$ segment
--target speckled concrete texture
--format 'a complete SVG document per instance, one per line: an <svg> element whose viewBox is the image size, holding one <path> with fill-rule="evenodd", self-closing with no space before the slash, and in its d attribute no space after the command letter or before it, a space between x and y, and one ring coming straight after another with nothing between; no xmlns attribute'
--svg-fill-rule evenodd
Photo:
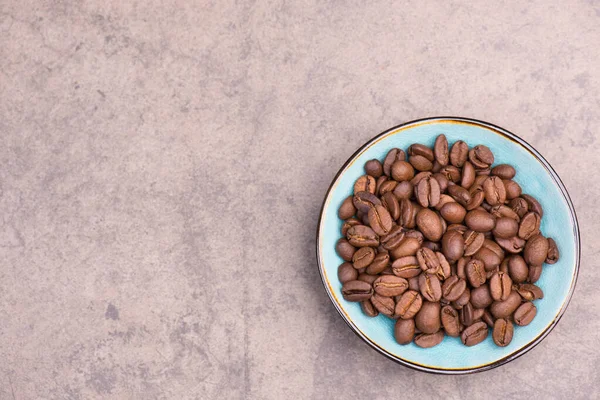
<svg viewBox="0 0 600 400"><path fill-rule="evenodd" d="M484 398L503 391L510 398L599 398L600 330L598 203L600 196L600 3L596 1L348 1L89 1L4 0L0 10L0 399L287 399ZM367 139L400 122L432 115L457 115L483 119L503 126L529 141L552 163L570 192L580 218L583 256L579 283L569 310L553 333L529 354L504 367L475 376L437 377L402 368L373 351L349 330L329 302L318 276L314 247L318 214L325 191L341 164Z"/></svg>

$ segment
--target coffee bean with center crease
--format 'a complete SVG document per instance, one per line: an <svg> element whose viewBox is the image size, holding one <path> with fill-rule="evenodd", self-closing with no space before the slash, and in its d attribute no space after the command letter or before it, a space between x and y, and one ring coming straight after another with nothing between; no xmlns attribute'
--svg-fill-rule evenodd
<svg viewBox="0 0 600 400"><path fill-rule="evenodd" d="M442 286L442 292L443 298L450 302L455 301L461 297L467 287L466 280L462 279L455 275L452 275L445 280Z"/></svg>
<svg viewBox="0 0 600 400"><path fill-rule="evenodd" d="M464 256L472 256L480 250L483 245L485 238L482 233L470 230L463 235L464 241Z"/></svg>
<svg viewBox="0 0 600 400"><path fill-rule="evenodd" d="M357 179L354 185L354 192L355 194L359 192L364 191L368 192L375 195L376 187L376 181L374 177L367 175L363 175Z"/></svg>
<svg viewBox="0 0 600 400"><path fill-rule="evenodd" d="M342 225L341 232L344 237L347 235L347 231L352 227L357 225L361 225L361 223L358 219L354 218L350 218L346 220L345 220L343 224Z"/></svg>
<svg viewBox="0 0 600 400"><path fill-rule="evenodd" d="M371 247L360 247L353 255L352 260L354 268L359 269L369 266L375 257L375 250Z"/></svg>
<svg viewBox="0 0 600 400"><path fill-rule="evenodd" d="M556 243L552 238L548 238L548 250L547 255L545 261L545 263L550 264L555 264L559 259L560 255L557 244Z"/></svg>
<svg viewBox="0 0 600 400"><path fill-rule="evenodd" d="M422 333L416 336L414 340L414 344L422 348L430 348L435 346L439 344L443 341L444 336L444 332L440 330L434 333Z"/></svg>
<svg viewBox="0 0 600 400"><path fill-rule="evenodd" d="M358 225L349 229L347 233L347 238L350 244L357 247L375 247L379 245L379 238L377 234L369 227L364 225Z"/></svg>
<svg viewBox="0 0 600 400"><path fill-rule="evenodd" d="M361 308L364 314L370 317L375 317L380 314L379 313L377 309L375 308L370 300L366 300L361 302Z"/></svg>
<svg viewBox="0 0 600 400"><path fill-rule="evenodd" d="M405 161L406 157L404 150L394 148L389 151L384 160L383 165L383 171L386 176L391 176L391 168L395 161Z"/></svg>
<svg viewBox="0 0 600 400"><path fill-rule="evenodd" d="M541 217L543 217L543 210L541 204L533 197L529 195L525 194L521 195L521 197L526 201L528 206L528 210L531 211L535 212Z"/></svg>
<svg viewBox="0 0 600 400"><path fill-rule="evenodd" d="M441 190L439 184L437 180L431 176L423 179L418 183L416 191L416 196L419 203L422 207L434 207L438 204L440 200Z"/></svg>
<svg viewBox="0 0 600 400"><path fill-rule="evenodd" d="M392 268L394 275L407 279L417 276L422 272L421 268L419 263L416 257L412 256L406 256L398 259L393 262Z"/></svg>
<svg viewBox="0 0 600 400"><path fill-rule="evenodd" d="M514 332L514 328L512 323L509 320L502 318L495 320L493 327L492 337L495 344L501 347L507 346L512 340Z"/></svg>
<svg viewBox="0 0 600 400"><path fill-rule="evenodd" d="M350 263L346 262L341 264L338 268L338 277L341 283L343 284L350 281L357 280L358 276L358 272Z"/></svg>
<svg viewBox="0 0 600 400"><path fill-rule="evenodd" d="M414 170L413 166L409 163L405 161L396 161L392 166L391 170L391 174L394 180L399 181L397 182L403 181L411 180L414 176Z"/></svg>
<svg viewBox="0 0 600 400"><path fill-rule="evenodd" d="M440 313L441 308L439 302L434 302L424 301L418 313L416 314L415 319L416 328L420 331L424 333L435 333L441 328Z"/></svg>
<svg viewBox="0 0 600 400"><path fill-rule="evenodd" d="M501 217L496 220L495 226L492 232L495 238L503 238L507 239L512 237L516 235L519 229L519 225L516 220L506 217Z"/></svg>
<svg viewBox="0 0 600 400"><path fill-rule="evenodd" d="M440 213L443 218L450 223L462 223L465 217L467 212L465 208L457 202L448 202L440 209Z"/></svg>
<svg viewBox="0 0 600 400"><path fill-rule="evenodd" d="M394 259L398 259L407 256L414 256L420 247L419 241L417 239L408 237L405 234L403 239L398 246L390 251L391 255Z"/></svg>
<svg viewBox="0 0 600 400"><path fill-rule="evenodd" d="M472 230L478 232L487 232L492 231L495 226L495 219L492 215L487 212L483 210L476 209L476 210L469 211L466 215L465 220L466 225Z"/></svg>
<svg viewBox="0 0 600 400"><path fill-rule="evenodd" d="M537 308L535 306L532 302L525 302L517 308L515 312L513 317L516 324L520 326L525 326L531 323L537 312Z"/></svg>
<svg viewBox="0 0 600 400"><path fill-rule="evenodd" d="M380 242L382 246L385 250L392 250L398 247L402 242L404 240L405 234L404 230L398 225L393 225L389 233L385 235L380 238Z"/></svg>
<svg viewBox="0 0 600 400"><path fill-rule="evenodd" d="M470 294L471 292L469 288L467 287L461 296L456 300L452 302L452 305L455 309L460 310L468 303L470 302Z"/></svg>
<svg viewBox="0 0 600 400"><path fill-rule="evenodd" d="M404 345L408 344L412 342L415 335L415 324L413 319L398 319L395 324L394 332L394 336L396 340L399 344Z"/></svg>
<svg viewBox="0 0 600 400"><path fill-rule="evenodd" d="M380 273L387 268L390 264L390 256L387 252L383 252L377 254L374 259L367 268L366 271L368 274L375 275Z"/></svg>
<svg viewBox="0 0 600 400"><path fill-rule="evenodd" d="M373 305L378 311L380 313L389 317L393 317L395 308L395 303L393 298L383 296L379 294L375 293L370 299Z"/></svg>
<svg viewBox="0 0 600 400"><path fill-rule="evenodd" d="M390 215L393 220L397 220L400 215L400 206L398 200L394 194L390 192L386 192L388 193L383 194L381 201L383 206L387 209Z"/></svg>
<svg viewBox="0 0 600 400"><path fill-rule="evenodd" d="M342 294L345 300L353 302L359 302L364 301L371 298L373 294L373 290L372 286L368 283L363 281L355 280L344 283L342 287Z"/></svg>
<svg viewBox="0 0 600 400"><path fill-rule="evenodd" d="M419 284L420 292L424 298L424 299L432 302L436 302L440 301L442 295L442 291L440 282L437 276L433 274L421 274L419 277Z"/></svg>
<svg viewBox="0 0 600 400"><path fill-rule="evenodd" d="M437 135L434 145L433 153L434 151L435 160L442 166L446 166L449 161L449 151L447 138L444 134Z"/></svg>
<svg viewBox="0 0 600 400"><path fill-rule="evenodd" d="M533 284L520 284L516 286L516 290L523 299L527 301L531 301L543 298L543 293L542 289L537 286Z"/></svg>
<svg viewBox="0 0 600 400"><path fill-rule="evenodd" d="M393 275L382 275L373 283L373 287L375 292L380 295L388 297L398 296L405 292L408 288L408 283L406 279Z"/></svg>
<svg viewBox="0 0 600 400"><path fill-rule="evenodd" d="M471 303L469 302L462 307L460 311L460 319L461 323L465 326L469 326L473 324L474 320L474 315L473 317L474 309Z"/></svg>
<svg viewBox="0 0 600 400"><path fill-rule="evenodd" d="M448 187L448 189L451 185L450 182L454 183L458 183L459 182L461 178L461 174L460 170L456 167L451 165L448 165L444 167L438 172L440 173L446 177L449 182Z"/></svg>
<svg viewBox="0 0 600 400"><path fill-rule="evenodd" d="M511 292L512 288L512 281L509 275L503 272L499 271L494 274L491 278L489 284L491 296L495 301L503 301L507 299Z"/></svg>
<svg viewBox="0 0 600 400"><path fill-rule="evenodd" d="M471 258L472 257L462 257L457 261L456 268L456 273L459 278L463 279L467 279L466 272L466 265L470 262Z"/></svg>
<svg viewBox="0 0 600 400"><path fill-rule="evenodd" d="M470 192L466 189L458 185L450 185L447 190L449 195L456 200L459 204L463 206L463 207L467 205L471 199Z"/></svg>
<svg viewBox="0 0 600 400"><path fill-rule="evenodd" d="M499 204L494 206L490 208L489 213L495 217L498 218L502 218L504 217L513 219L518 223L520 222L520 218L521 218L514 210L507 206L503 204Z"/></svg>
<svg viewBox="0 0 600 400"><path fill-rule="evenodd" d="M436 273L438 277L440 280L444 280L450 276L452 272L451 266L445 256L440 252L435 252L436 255L440 263L440 266Z"/></svg>
<svg viewBox="0 0 600 400"><path fill-rule="evenodd" d="M350 244L347 240L342 238L337 241L336 246L336 251L337 253L343 260L348 261L352 261L352 258L355 252L356 252L356 248Z"/></svg>
<svg viewBox="0 0 600 400"><path fill-rule="evenodd" d="M466 275L470 284L474 288L478 287L485 283L486 279L486 274L483 262L479 260L475 259L471 259L466 266Z"/></svg>
<svg viewBox="0 0 600 400"><path fill-rule="evenodd" d="M467 145L464 141L460 140L455 142L451 148L450 155L450 163L454 166L459 168L463 167L463 166L467 159L469 150Z"/></svg>
<svg viewBox="0 0 600 400"><path fill-rule="evenodd" d="M468 327L462 332L461 337L462 342L467 346L473 346L479 344L487 338L489 329L485 322L480 321L475 323Z"/></svg>
<svg viewBox="0 0 600 400"><path fill-rule="evenodd" d="M484 312L482 317L482 321L486 323L490 328L493 328L495 320L493 316L491 314L488 309L484 309Z"/></svg>
<svg viewBox="0 0 600 400"><path fill-rule="evenodd" d="M373 159L366 162L364 167L366 174L373 177L377 179L378 178L382 176L383 172L383 167L380 161L376 159Z"/></svg>
<svg viewBox="0 0 600 400"><path fill-rule="evenodd" d="M469 201L465 206L466 210L469 211L476 209L481 206L485 198L482 186L474 185L469 189L469 193L471 197Z"/></svg>
<svg viewBox="0 0 600 400"><path fill-rule="evenodd" d="M533 212L529 212L523 216L519 225L518 232L518 236L523 239L526 240L539 233L540 226L541 222L541 218L537 213Z"/></svg>
<svg viewBox="0 0 600 400"><path fill-rule="evenodd" d="M398 184L396 181L392 180L385 180L387 181L381 183L378 187L378 193L381 197L382 196L387 193L393 193L393 191L397 185ZM381 178L387 179L385 176Z"/></svg>
<svg viewBox="0 0 600 400"><path fill-rule="evenodd" d="M403 294L398 302L397 302L395 310L395 316L404 319L412 319L420 310L422 306L423 302L421 295L417 291L413 290L408 290Z"/></svg>
<svg viewBox="0 0 600 400"><path fill-rule="evenodd" d="M484 284L479 287L472 289L471 294L470 301L474 308L482 309L486 308L492 304L494 300L493 299L490 292L489 286L488 284Z"/></svg>
<svg viewBox="0 0 600 400"><path fill-rule="evenodd" d="M368 213L369 224L375 233L381 236L387 235L390 231L393 225L393 220L390 214L386 208L382 205L377 205L371 208Z"/></svg>
<svg viewBox="0 0 600 400"><path fill-rule="evenodd" d="M465 248L463 235L458 231L452 230L445 233L442 238L442 251L445 257L450 261L456 261L462 257L464 253Z"/></svg>
<svg viewBox="0 0 600 400"><path fill-rule="evenodd" d="M516 236L506 239L496 237L496 241L499 245L502 248L508 252L513 254L517 254L521 252L525 247L526 241Z"/></svg>
<svg viewBox="0 0 600 400"><path fill-rule="evenodd" d="M443 232L443 226L439 216L433 211L427 208L422 208L418 213L416 217L416 224L419 229L428 240L433 241L438 241L441 239Z"/></svg>
<svg viewBox="0 0 600 400"><path fill-rule="evenodd" d="M433 167L433 163L427 158L421 155L414 155L409 157L409 163L413 166L415 170L420 171L430 171Z"/></svg>
<svg viewBox="0 0 600 400"><path fill-rule="evenodd" d="M373 194L369 192L365 191L355 193L353 197L353 203L355 207L358 211L357 212L367 213L373 207L382 203L379 198Z"/></svg>
<svg viewBox="0 0 600 400"><path fill-rule="evenodd" d="M517 198L511 200L508 204L511 209L521 218L529 211L528 205L526 200L521 197L517 197Z"/></svg>
<svg viewBox="0 0 600 400"><path fill-rule="evenodd" d="M504 184L500 178L495 176L491 176L483 182L483 188L486 202L492 206L505 203L506 198L506 190Z"/></svg>
<svg viewBox="0 0 600 400"><path fill-rule="evenodd" d="M493 154L487 146L483 145L478 145L469 151L468 156L470 162L472 163L474 167L481 169L488 168L494 162L494 158Z"/></svg>
<svg viewBox="0 0 600 400"><path fill-rule="evenodd" d="M500 302L496 301L490 306L490 311L495 318L506 318L513 314L514 311L518 308L521 303L521 296L513 289L506 300Z"/></svg>
<svg viewBox="0 0 600 400"><path fill-rule="evenodd" d="M547 256L549 245L548 241L543 235L537 234L528 239L524 249L523 257L526 262L531 265L541 265L545 260Z"/></svg>
<svg viewBox="0 0 600 400"><path fill-rule="evenodd" d="M399 225L405 228L414 228L416 223L416 217L417 213L416 208L414 203L407 199L400 200L400 216L398 220Z"/></svg>
<svg viewBox="0 0 600 400"><path fill-rule="evenodd" d="M422 144L416 143L409 146L408 151L409 156L414 156L419 155L424 157L428 160L432 162L434 161L434 153L431 148L428 147Z"/></svg>
<svg viewBox="0 0 600 400"><path fill-rule="evenodd" d="M435 252L428 248L422 247L417 251L416 256L419 265L422 270L429 274L436 274L440 268L441 264Z"/></svg>
<svg viewBox="0 0 600 400"><path fill-rule="evenodd" d="M461 330L459 314L455 309L448 305L441 308L441 319L442 325L447 335L453 337L458 337L460 334L460 328Z"/></svg>

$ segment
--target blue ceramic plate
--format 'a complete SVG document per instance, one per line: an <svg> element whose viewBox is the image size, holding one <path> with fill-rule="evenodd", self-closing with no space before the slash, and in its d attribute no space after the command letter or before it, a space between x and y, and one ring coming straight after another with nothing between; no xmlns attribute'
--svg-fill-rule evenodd
<svg viewBox="0 0 600 400"><path fill-rule="evenodd" d="M555 326L566 309L575 287L579 266L580 240L575 212L567 191L557 175L547 161L532 147L523 140L502 128L485 122L463 118L440 117L418 120L401 125L382 133L361 147L345 164L338 173L326 195L320 217L317 236L317 258L324 286L337 310L345 321L359 336L380 353L404 365L423 371L448 374L462 374L491 369L517 358L538 344ZM432 147L436 136L445 133L450 145L461 138L471 147L481 143L488 146L495 154L495 164L507 163L516 167L517 174L514 180L522 187L524 193L533 195L542 205L544 212L541 228L543 234L556 240L560 253L560 259L555 265L545 265L540 280L536 283L544 291L544 298L536 301L537 315L530 325L523 327L516 326L512 342L505 348L496 347L490 335L482 344L471 347L463 346L459 338L446 337L440 345L423 350L412 343L404 346L396 343L393 334L394 321L382 315L372 319L363 314L359 304L345 301L341 294L341 285L337 277L337 268L344 261L335 253L335 243L340 237L341 222L337 216L337 210L344 199L351 194L355 180L364 173L363 166L366 161L374 158L382 160L390 149L395 147L405 149L412 143L421 143Z"/></svg>

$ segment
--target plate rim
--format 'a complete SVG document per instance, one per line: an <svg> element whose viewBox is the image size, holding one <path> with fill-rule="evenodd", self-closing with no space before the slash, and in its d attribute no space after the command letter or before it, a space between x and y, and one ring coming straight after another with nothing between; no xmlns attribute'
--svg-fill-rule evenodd
<svg viewBox="0 0 600 400"><path fill-rule="evenodd" d="M559 176L546 159L532 146L528 142L504 128L488 122L472 118L449 116L437 116L412 120L392 127L378 134L359 147L346 161L336 173L324 196L319 215L316 237L316 257L322 284L331 302L336 310L351 330L371 347L389 359L395 362L415 370L430 373L448 375L461 375L487 371L498 367L516 359L525 354L538 345L551 332L561 319L569 305L573 295L579 275L581 246L580 230L576 212L568 191ZM390 133L401 128L405 129L427 123L443 123L441 122L458 123L474 125L492 130L494 133L502 135L520 145L537 159L548 172L565 199L573 222L573 231L575 238L575 267L571 281L571 285L559 311L549 325L537 336L531 341L514 352L500 359L484 365L474 367L453 369L428 366L402 359L384 349L365 335L356 327L352 321L340 307L325 276L321 258L320 244L321 238L321 232L326 205L333 189L340 176L355 159L367 149Z"/></svg>

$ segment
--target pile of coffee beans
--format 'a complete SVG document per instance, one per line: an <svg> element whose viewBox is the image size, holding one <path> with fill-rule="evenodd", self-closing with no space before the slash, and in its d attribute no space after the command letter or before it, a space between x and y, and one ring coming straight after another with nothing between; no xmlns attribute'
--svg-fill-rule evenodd
<svg viewBox="0 0 600 400"><path fill-rule="evenodd" d="M360 303L365 314L372 317L382 314L396 320L394 334L398 344L414 343L425 348L439 344L445 336L460 337L465 346L472 346L482 342L490 333L497 346L507 346L512 340L515 325L527 326L536 315L535 300L543 298L543 292L535 283L540 277L544 263L552 264L558 261L559 251L553 239L544 237L539 228L544 210L535 198L522 192L520 185L512 179L517 174L514 166L503 164L494 166L494 155L484 144L471 148L461 139L450 146L444 134L437 136L433 149L421 144L413 144L406 151L396 148L390 150L383 161L373 159L365 163L365 174L356 180L352 194L342 202L337 214L343 221L341 232L343 236L336 244L336 251L345 262L339 266L338 275L345 300Z"/></svg>

